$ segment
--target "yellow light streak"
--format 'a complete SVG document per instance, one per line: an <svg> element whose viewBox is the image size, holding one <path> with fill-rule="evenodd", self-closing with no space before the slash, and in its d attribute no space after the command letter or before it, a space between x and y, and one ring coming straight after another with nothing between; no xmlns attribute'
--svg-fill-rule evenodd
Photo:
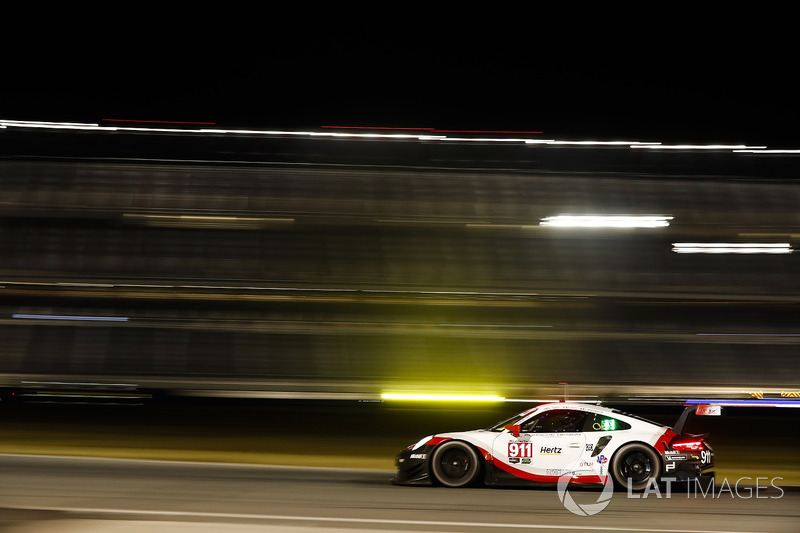
<svg viewBox="0 0 800 533"><path fill-rule="evenodd" d="M487 394L467 394L445 393L390 393L381 393L381 398L385 400L431 401L470 402L501 402L506 400L502 396Z"/></svg>

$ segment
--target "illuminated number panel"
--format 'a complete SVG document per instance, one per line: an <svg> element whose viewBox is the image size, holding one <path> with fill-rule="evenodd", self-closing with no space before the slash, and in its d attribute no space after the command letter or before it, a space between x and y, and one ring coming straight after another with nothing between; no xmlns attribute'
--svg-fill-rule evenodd
<svg viewBox="0 0 800 533"><path fill-rule="evenodd" d="M617 431L630 429L631 427L628 423L600 414L591 414L587 419L583 430L587 432L612 431Z"/></svg>

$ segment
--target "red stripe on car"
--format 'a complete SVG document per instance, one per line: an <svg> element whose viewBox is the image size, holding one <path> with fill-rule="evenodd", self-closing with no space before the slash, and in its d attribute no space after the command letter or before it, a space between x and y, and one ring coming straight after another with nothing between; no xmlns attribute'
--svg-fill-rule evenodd
<svg viewBox="0 0 800 533"><path fill-rule="evenodd" d="M536 474L524 471L507 464L495 457L492 457L490 453L482 448L478 447L485 457L491 457L491 461L494 466L503 470L519 478L542 483L557 483L561 476L551 475L544 475ZM578 475L573 478L574 483L602 484L606 483L608 475Z"/></svg>
<svg viewBox="0 0 800 533"><path fill-rule="evenodd" d="M667 448L672 439L678 435L671 429L667 429L657 441L654 446L659 453L663 453Z"/></svg>
<svg viewBox="0 0 800 533"><path fill-rule="evenodd" d="M452 440L451 438L447 437L433 437L425 444L428 445L437 445L448 440Z"/></svg>

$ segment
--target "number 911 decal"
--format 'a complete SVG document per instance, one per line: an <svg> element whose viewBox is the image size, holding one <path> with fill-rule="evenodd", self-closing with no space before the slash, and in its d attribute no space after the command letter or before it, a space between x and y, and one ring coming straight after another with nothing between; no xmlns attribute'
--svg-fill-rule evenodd
<svg viewBox="0 0 800 533"><path fill-rule="evenodd" d="M533 458L533 444L530 442L512 442L508 444L508 457L510 458L514 457L523 458Z"/></svg>

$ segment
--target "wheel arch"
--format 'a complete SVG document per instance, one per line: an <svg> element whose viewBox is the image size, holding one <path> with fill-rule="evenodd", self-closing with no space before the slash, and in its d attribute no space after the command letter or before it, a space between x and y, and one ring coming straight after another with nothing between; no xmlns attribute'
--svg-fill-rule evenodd
<svg viewBox="0 0 800 533"><path fill-rule="evenodd" d="M608 459L609 465L623 448L632 444L638 444L647 448L650 448L655 453L659 463L663 471L664 465L664 458L660 452L656 448L656 447L642 440L632 440L623 444L616 449L612 455Z"/></svg>
<svg viewBox="0 0 800 533"><path fill-rule="evenodd" d="M657 459L659 470L658 475L655 479L657 483L660 482L665 472L665 463L662 454L658 452L654 446L646 442L638 440L632 440L623 444L616 450L614 452L609 459L607 473L611 477L615 484L617 483L615 469L614 470L615 462L621 451L632 445L639 445L651 451ZM631 490L639 491L643 489L635 488Z"/></svg>
<svg viewBox="0 0 800 533"><path fill-rule="evenodd" d="M617 448L609 459L609 467L611 462L616 458L620 451L631 444L635 444L643 446L648 448L653 451L658 459L662 474L663 473L665 466L663 455L652 445L646 442L638 440L633 440L626 442Z"/></svg>
<svg viewBox="0 0 800 533"><path fill-rule="evenodd" d="M437 485L442 485L436 476L433 462L437 451L443 446L450 443L458 443L466 446L474 451L478 459L477 464L478 472L476 476L476 480L479 485L484 484L484 478L486 471L486 465L492 461L486 458L486 452L475 444L460 438L449 438L438 443L431 448L427 458L427 466L432 484Z"/></svg>
<svg viewBox="0 0 800 533"><path fill-rule="evenodd" d="M448 443L454 442L458 442L468 446L473 449L480 459L480 464L484 465L491 462L491 457L487 459L487 454L491 454L488 451L473 443L461 438L449 438L431 446L428 454L427 463L430 468L432 464L433 457L437 449Z"/></svg>

